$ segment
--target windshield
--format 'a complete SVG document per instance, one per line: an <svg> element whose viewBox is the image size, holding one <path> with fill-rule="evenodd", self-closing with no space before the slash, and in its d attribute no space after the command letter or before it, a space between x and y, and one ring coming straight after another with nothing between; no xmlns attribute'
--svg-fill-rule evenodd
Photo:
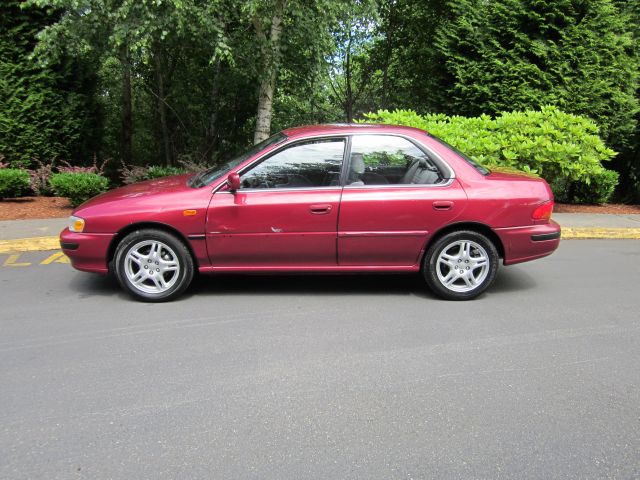
<svg viewBox="0 0 640 480"><path fill-rule="evenodd" d="M459 150L455 147L449 144L443 140L430 134L429 135L430 137L452 150L456 153L472 166L480 173L485 176L489 174L490 170L480 164L475 160L471 158Z"/></svg>
<svg viewBox="0 0 640 480"><path fill-rule="evenodd" d="M208 185L222 177L234 168L246 160L260 152L262 150L272 145L280 143L288 138L284 134L278 133L255 145L248 151L241 155L225 163L220 164L197 174L189 180L189 186L195 188L199 188L203 186Z"/></svg>

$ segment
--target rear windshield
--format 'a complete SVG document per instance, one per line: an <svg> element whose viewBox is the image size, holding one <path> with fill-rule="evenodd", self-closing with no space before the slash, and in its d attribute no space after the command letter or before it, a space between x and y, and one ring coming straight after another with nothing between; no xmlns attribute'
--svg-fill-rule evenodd
<svg viewBox="0 0 640 480"><path fill-rule="evenodd" d="M489 174L490 170L480 164L476 161L465 154L453 146L449 144L443 140L430 134L429 135L430 137L452 150L465 160L469 164L473 167L480 173L485 176Z"/></svg>

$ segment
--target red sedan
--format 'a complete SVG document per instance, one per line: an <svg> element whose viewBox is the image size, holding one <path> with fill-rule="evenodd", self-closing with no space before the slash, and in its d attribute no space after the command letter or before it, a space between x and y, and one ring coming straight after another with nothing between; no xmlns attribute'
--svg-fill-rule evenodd
<svg viewBox="0 0 640 480"><path fill-rule="evenodd" d="M425 131L406 127L374 125L326 125L288 129L271 137L237 159L195 175L185 175L144 182L113 190L89 200L74 211L68 227L61 234L61 246L77 270L102 273L113 271L124 289L143 301L165 301L179 296L189 285L196 270L201 273L248 272L421 273L430 289L442 298L457 300L473 299L487 289L494 280L500 259L506 266L550 255L559 245L560 227L550 219L553 206L552 192L544 180L523 175L491 172Z"/></svg>

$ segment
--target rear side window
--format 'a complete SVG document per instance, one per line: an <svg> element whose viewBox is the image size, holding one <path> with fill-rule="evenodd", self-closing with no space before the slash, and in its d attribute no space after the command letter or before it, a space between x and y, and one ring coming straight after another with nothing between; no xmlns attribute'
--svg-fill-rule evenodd
<svg viewBox="0 0 640 480"><path fill-rule="evenodd" d="M400 137L388 135L353 135L352 141L349 172L346 185L357 186L368 185L435 184L443 182L443 175L428 155L407 139Z"/></svg>

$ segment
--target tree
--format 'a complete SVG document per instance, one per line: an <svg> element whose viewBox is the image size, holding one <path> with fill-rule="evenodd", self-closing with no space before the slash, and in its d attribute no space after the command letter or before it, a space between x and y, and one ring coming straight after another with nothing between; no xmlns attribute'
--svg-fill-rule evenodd
<svg viewBox="0 0 640 480"><path fill-rule="evenodd" d="M640 63L633 51L633 39L629 29L629 15L619 10L611 0L587 0L579 2L568 0L452 0L448 4L451 9L451 20L442 24L438 29L435 42L438 55L446 70L443 87L449 100L446 107L448 111L474 115L518 109L537 108L546 104L553 104L570 113L584 114L596 120L608 144L618 149L627 145L636 127L636 115L640 107L637 96Z"/></svg>
<svg viewBox="0 0 640 480"><path fill-rule="evenodd" d="M334 50L330 53L331 73L329 81L333 93L332 98L342 109L344 113L344 120L350 124L354 121L356 109L361 113L371 110L377 106L365 101L374 97L379 89L380 76L370 58L370 51L374 43L374 38L376 15L375 4L367 3L354 4L353 9L345 12L337 25L333 34L336 46Z"/></svg>
<svg viewBox="0 0 640 480"><path fill-rule="evenodd" d="M96 107L91 100L95 90L95 76L88 64L80 59L72 59L63 50L55 62L43 65L33 59L32 55L37 42L36 36L39 30L50 24L60 12L39 8L21 8L20 1L7 1L0 8L0 152L13 165L28 166L33 159L44 159L80 157L90 152L96 139L96 123L91 119Z"/></svg>

